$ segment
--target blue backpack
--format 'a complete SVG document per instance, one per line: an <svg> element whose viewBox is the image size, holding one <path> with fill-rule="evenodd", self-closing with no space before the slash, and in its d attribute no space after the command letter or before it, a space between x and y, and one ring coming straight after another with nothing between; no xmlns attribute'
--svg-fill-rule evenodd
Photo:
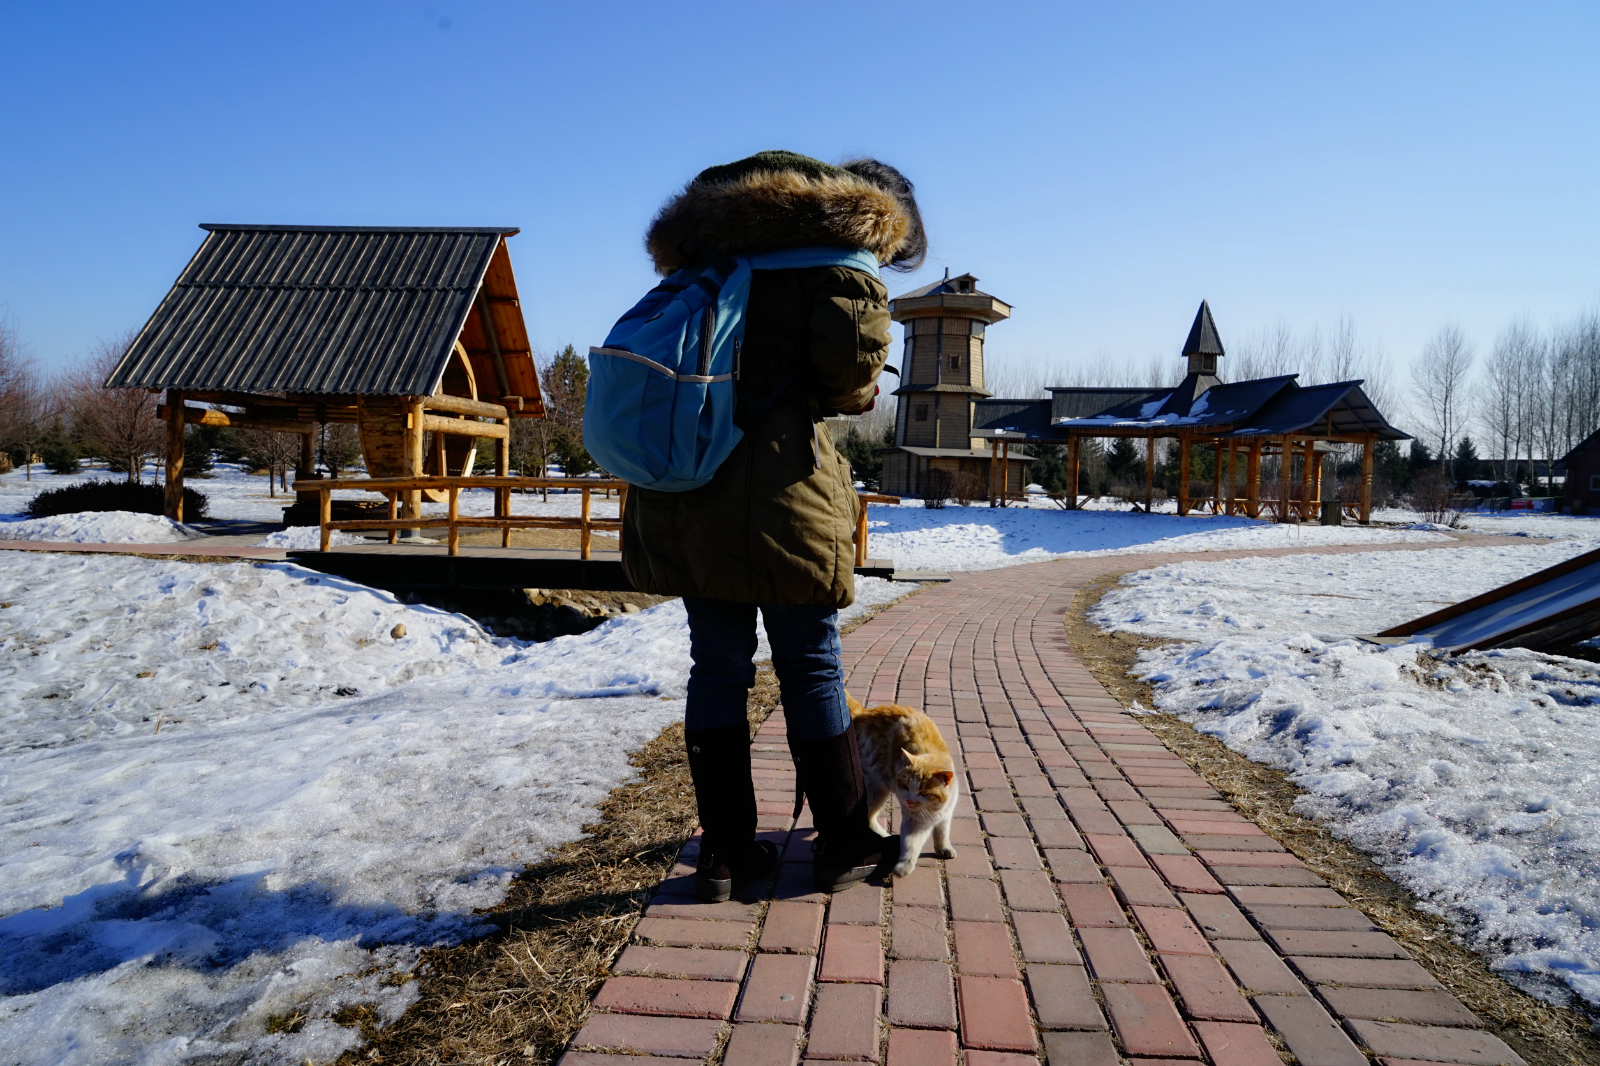
<svg viewBox="0 0 1600 1066"><path fill-rule="evenodd" d="M878 262L869 251L814 247L739 257L721 257L716 263L686 267L665 279L615 324L602 347L591 347L583 433L585 449L603 469L631 484L666 491L685 491L705 485L744 436L734 420L746 308L753 271L844 265L878 277ZM791 373L767 402L771 404L794 377Z"/></svg>

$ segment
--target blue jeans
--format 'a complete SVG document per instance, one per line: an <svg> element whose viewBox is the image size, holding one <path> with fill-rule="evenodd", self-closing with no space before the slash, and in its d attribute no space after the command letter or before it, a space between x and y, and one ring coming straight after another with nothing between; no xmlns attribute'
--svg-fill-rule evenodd
<svg viewBox="0 0 1600 1066"><path fill-rule="evenodd" d="M851 723L844 692L836 609L815 606L765 605L759 607L767 632L789 735L800 741L822 740L843 734ZM687 692L685 727L690 730L724 728L747 723L747 696L757 673L752 659L757 647L756 605L711 599L684 597L690 630L692 665Z"/></svg>

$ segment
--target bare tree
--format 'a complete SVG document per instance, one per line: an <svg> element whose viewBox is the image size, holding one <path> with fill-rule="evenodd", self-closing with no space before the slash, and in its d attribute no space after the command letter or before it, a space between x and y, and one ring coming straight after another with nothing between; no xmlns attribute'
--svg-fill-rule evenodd
<svg viewBox="0 0 1600 1066"><path fill-rule="evenodd" d="M287 471L300 457L300 440L298 435L269 430L247 429L239 431L239 440L244 450L247 462L257 468L264 468L268 471L269 485L269 496L275 496L277 483L281 478L283 490L288 492Z"/></svg>
<svg viewBox="0 0 1600 1066"><path fill-rule="evenodd" d="M1498 476L1502 481L1512 481L1525 448L1531 445L1533 395L1542 376L1545 342L1531 322L1524 318L1512 322L1497 338L1494 349L1484 367L1484 373L1477 395L1477 411L1487 439L1501 460Z"/></svg>
<svg viewBox="0 0 1600 1066"><path fill-rule="evenodd" d="M1472 349L1458 326L1451 324L1441 328L1428 343L1412 367L1413 384L1422 417L1432 438L1438 441L1438 454L1448 468L1454 444L1462 428L1468 408L1468 381L1473 359Z"/></svg>
<svg viewBox="0 0 1600 1066"><path fill-rule="evenodd" d="M104 382L126 352L137 332L129 331L115 338L97 342L83 362L63 377L63 405L87 451L125 469L128 482L139 483L145 457L158 450L165 438L165 426L157 417L157 397L147 390L134 388L104 388Z"/></svg>
<svg viewBox="0 0 1600 1066"><path fill-rule="evenodd" d="M34 360L29 356L8 316L0 315L0 444L21 450L27 479L31 481L31 468L34 456L48 432L55 413L55 395L51 383L43 378Z"/></svg>

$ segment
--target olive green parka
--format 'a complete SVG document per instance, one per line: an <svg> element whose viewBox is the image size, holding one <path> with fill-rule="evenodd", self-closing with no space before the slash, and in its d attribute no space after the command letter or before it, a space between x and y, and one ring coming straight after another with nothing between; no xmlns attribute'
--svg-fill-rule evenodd
<svg viewBox="0 0 1600 1066"><path fill-rule="evenodd" d="M630 488L622 532L622 560L627 576L640 591L762 604L848 605L854 601L854 534L859 505L849 465L835 450L823 417L865 410L872 402L891 339L886 289L878 279L856 269L825 267L756 272L750 291L735 420L745 435L708 484L683 493ZM663 207L645 242L659 273L667 275L692 261L696 247L740 255L816 244L867 249L886 263L901 246L909 223L894 196L851 173L791 153L764 153L749 160L704 172Z"/></svg>

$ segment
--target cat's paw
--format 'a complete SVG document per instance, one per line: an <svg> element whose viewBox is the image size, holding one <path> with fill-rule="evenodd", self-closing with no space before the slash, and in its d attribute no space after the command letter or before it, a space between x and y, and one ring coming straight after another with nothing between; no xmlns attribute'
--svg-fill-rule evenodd
<svg viewBox="0 0 1600 1066"><path fill-rule="evenodd" d="M947 846L941 849L935 849L935 856L941 859L954 859L957 855L956 849Z"/></svg>
<svg viewBox="0 0 1600 1066"><path fill-rule="evenodd" d="M895 877L905 877L911 874L916 867L917 861L915 857L908 859L904 859L895 865L892 872Z"/></svg>

